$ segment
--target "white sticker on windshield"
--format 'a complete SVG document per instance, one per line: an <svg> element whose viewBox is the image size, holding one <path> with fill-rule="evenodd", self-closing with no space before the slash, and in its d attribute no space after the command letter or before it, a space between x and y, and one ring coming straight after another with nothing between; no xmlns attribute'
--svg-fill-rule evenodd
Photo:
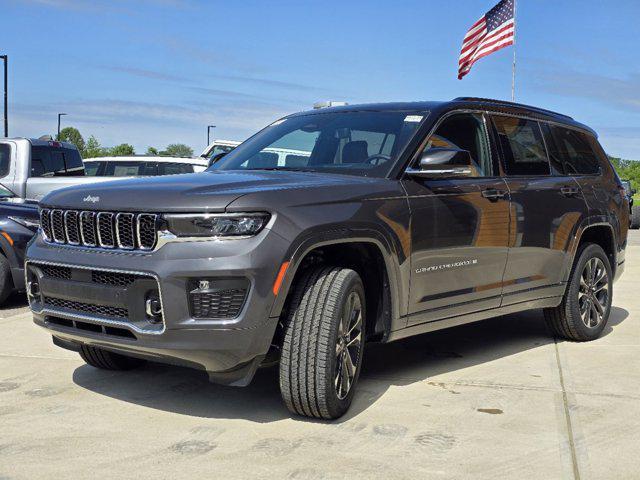
<svg viewBox="0 0 640 480"><path fill-rule="evenodd" d="M407 115L404 120L406 122L418 123L422 121L423 117L424 116L418 115Z"/></svg>

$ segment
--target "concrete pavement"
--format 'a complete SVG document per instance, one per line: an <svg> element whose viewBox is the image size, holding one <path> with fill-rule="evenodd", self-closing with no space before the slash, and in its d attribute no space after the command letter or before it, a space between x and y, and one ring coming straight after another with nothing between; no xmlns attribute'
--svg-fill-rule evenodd
<svg viewBox="0 0 640 480"><path fill-rule="evenodd" d="M0 310L0 479L168 478L415 479L630 479L639 478L640 418L640 246L628 248L626 272L614 289L614 306L604 337L592 343L555 342L547 333L540 310L508 316L385 345L370 346L365 355L365 366L353 408L346 417L331 423L292 418L280 402L276 369L260 370L253 384L243 390L209 384L202 373L176 367L149 365L137 371L121 373L103 372L84 365L77 354L54 347L48 334L33 325L23 299L17 298ZM640 232L633 231L634 244L639 246Z"/></svg>

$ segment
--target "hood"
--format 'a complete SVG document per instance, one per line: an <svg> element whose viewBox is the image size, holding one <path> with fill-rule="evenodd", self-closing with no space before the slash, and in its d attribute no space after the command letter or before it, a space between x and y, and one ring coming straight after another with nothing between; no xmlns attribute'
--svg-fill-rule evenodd
<svg viewBox="0 0 640 480"><path fill-rule="evenodd" d="M219 171L177 175L125 179L96 184L69 187L50 193L40 202L42 206L83 210L103 210L145 212L158 212L223 211L231 203L243 195L264 192L293 189L303 189L317 187L345 186L351 184L366 183L369 179L344 175L331 175L306 172L280 171L255 171Z"/></svg>

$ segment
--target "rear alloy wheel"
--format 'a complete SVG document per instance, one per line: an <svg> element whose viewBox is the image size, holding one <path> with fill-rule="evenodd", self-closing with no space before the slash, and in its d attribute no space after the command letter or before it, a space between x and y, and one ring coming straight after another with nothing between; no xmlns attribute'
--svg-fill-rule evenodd
<svg viewBox="0 0 640 480"><path fill-rule="evenodd" d="M598 338L605 327L609 317L612 299L612 272L609 260L602 248L595 244L584 244L578 250L576 258L562 302L558 307L544 309L547 323L555 335L572 341L588 341Z"/></svg>
<svg viewBox="0 0 640 480"><path fill-rule="evenodd" d="M365 337L366 316L364 286L359 276L354 270L337 267L323 266L309 270L301 275L294 288L285 322L285 331L280 362L280 389L285 404L291 412L305 416L326 419L338 418L347 411L352 401L361 367Z"/></svg>
<svg viewBox="0 0 640 480"><path fill-rule="evenodd" d="M609 280L606 267L600 258L594 257L587 262L584 267L580 279L580 283L578 295L578 301L581 319L587 328L596 328L602 323L604 314L608 307L609 301Z"/></svg>

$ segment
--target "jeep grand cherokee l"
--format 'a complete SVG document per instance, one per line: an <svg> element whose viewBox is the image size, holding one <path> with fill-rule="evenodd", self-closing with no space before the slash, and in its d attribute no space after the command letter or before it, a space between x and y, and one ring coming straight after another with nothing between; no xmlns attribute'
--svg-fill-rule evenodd
<svg viewBox="0 0 640 480"><path fill-rule="evenodd" d="M129 369L147 359L204 369L213 381L245 386L261 364L279 362L280 388L286 406L296 414L324 418L339 418L350 406L361 367L365 342L385 342L500 315L541 307L554 334L573 341L595 340L604 329L610 314L613 281L623 272L628 223L628 204L624 191L593 131L569 117L537 108L491 100L463 98L448 102L401 103L338 107L295 114L276 121L233 150L205 173L124 180L82 187L72 187L49 194L41 203L41 233L29 247L26 269L28 295L35 322L50 332L56 345L77 351L88 364L105 369ZM307 152L304 163L284 167L264 153L270 148L284 148Z"/></svg>

